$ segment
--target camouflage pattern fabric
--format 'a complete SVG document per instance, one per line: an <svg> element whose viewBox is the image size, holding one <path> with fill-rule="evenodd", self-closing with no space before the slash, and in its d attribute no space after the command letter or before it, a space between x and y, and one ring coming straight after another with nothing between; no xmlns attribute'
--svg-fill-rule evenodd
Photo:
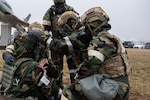
<svg viewBox="0 0 150 100"><path fill-rule="evenodd" d="M47 78L52 82L48 85L40 84L39 81L41 82L41 78L45 75L43 69L42 69L37 61L39 61L41 57L42 58L46 58L48 57L47 52L45 46L47 45L40 44L39 40L33 35L27 35L21 34L16 37L14 43L14 55L16 56L17 60L14 64L16 66L11 65L11 67L16 67L17 65L17 69L14 74L15 75L13 78L13 83L6 93L10 100L37 100L35 99L28 99L28 97L38 98L38 100L45 100L49 98L52 94L55 95L57 95L58 90L58 86L56 85L55 80L48 77ZM46 35L44 34L43 34L44 36Z"/></svg>
<svg viewBox="0 0 150 100"><path fill-rule="evenodd" d="M57 58L54 60L53 61L56 66L58 66L60 77L63 77L62 76L62 72L63 66L59 66L61 64L57 63L61 61L58 60L62 60L59 58L64 56L64 55L68 56L67 61L68 59L68 65L70 72L71 70L74 71L72 70L76 71L77 68L81 62L83 60L81 55L82 55L80 50L84 50L82 49L86 48L86 45L81 42L77 40L77 35L76 33L72 33L72 34L67 36L70 40L73 45L73 51L69 51L68 46L65 40L66 39L53 39L49 45L49 48L58 54L53 56ZM72 71L71 76L71 80L74 81L74 77L76 72L73 73ZM71 57L70 59L69 57L70 55ZM69 60L71 59L71 63ZM61 78L60 78L60 79L61 82Z"/></svg>
<svg viewBox="0 0 150 100"><path fill-rule="evenodd" d="M98 36L94 36L92 40L90 41L89 46L86 53L84 53L84 57L81 58L85 58L83 63L81 63L80 68L78 72L78 76L76 80L77 81L84 78L89 76L93 74L100 73L98 74L106 73L103 70L103 68L105 68L103 64L106 60L111 62L111 59L114 57L118 56L118 54L117 49L118 51L118 46L117 42L116 42L112 40L106 35L102 35ZM119 75L119 70L117 74L120 76L114 77L112 79L118 82L122 82L125 84L121 84L119 87L117 95L114 99L115 100L126 100L128 99L126 97L129 92L129 87L128 76L124 69L124 71L125 75ZM64 90L64 95L65 95L70 99L68 100L81 100L77 98L75 99L74 98L76 97L76 91L79 91L77 92L79 95L81 91L82 94L82 90L79 88L74 88L72 91L71 89L66 87L68 89ZM124 62L125 61L121 60L117 62L113 62L114 64L115 65L121 65L122 67L122 62ZM110 66L118 70L119 66ZM74 84L74 87L80 87L80 85L78 84ZM78 97L83 97L82 95ZM110 69L106 69L104 70L108 70ZM101 34L101 33L102 32L98 33ZM109 74L110 76L112 75L110 74ZM90 83L88 84L93 84L91 83ZM89 100L87 99L86 99L84 100ZM107 34L109 34L108 32ZM124 64L123 66L125 66ZM69 85L68 87L70 87ZM125 97L126 99L124 99Z"/></svg>
<svg viewBox="0 0 150 100"><path fill-rule="evenodd" d="M25 35L21 36L23 35L19 35L15 38L14 43L14 53L16 56L18 58L25 55L29 57L35 56L36 55L31 52L37 47L37 38L33 36L27 35Z"/></svg>
<svg viewBox="0 0 150 100"><path fill-rule="evenodd" d="M16 63L19 63L19 65L16 65L20 67L16 70L15 74L14 79L14 80L13 84L6 94L8 95L13 94L15 98L16 97L19 98L23 98L31 96L31 97L35 97L40 98L37 100L46 100L47 97L51 95L51 86L47 85L49 86L44 85L38 86L39 80L43 74L44 73L42 69L39 67L38 63L33 60L34 59L28 58L22 58L18 59Z"/></svg>
<svg viewBox="0 0 150 100"><path fill-rule="evenodd" d="M77 82L76 84L68 85L64 87L63 94L68 100L89 100L83 93L79 84Z"/></svg>
<svg viewBox="0 0 150 100"><path fill-rule="evenodd" d="M64 87L63 94L68 100L91 100L89 99L88 99L86 95L84 95L83 90L82 92L81 87L79 83L74 84L68 85ZM129 96L129 86L125 84L124 85L120 85L118 91L118 92L115 98L112 99L114 100L128 100ZM93 92L92 90L91 92Z"/></svg>
<svg viewBox="0 0 150 100"><path fill-rule="evenodd" d="M43 17L43 25L45 25L49 26L50 29L48 30L52 32L53 36L53 37L60 38L60 34L58 32L58 27L57 23L58 19L61 15L63 12L59 14L56 14L55 12L56 6L54 5L52 5L47 11ZM65 11L75 11L71 6L67 5L65 5Z"/></svg>
<svg viewBox="0 0 150 100"><path fill-rule="evenodd" d="M43 26L45 26L45 31L49 31L47 32L51 31L52 33L52 37L56 39L60 39L61 38L62 40L62 37L58 31L58 27L57 23L59 18L63 12L68 11L72 11L76 12L71 6L64 4L64 7L62 11L60 12L62 13L55 13L57 12L56 10L56 6L54 5L53 5L48 9L43 17ZM51 43L54 47L51 48L53 49L50 49L51 54L51 58L54 63L57 67L60 73L60 76L61 76L62 73L61 73L63 66L63 55L61 54L59 55L57 51L56 49L55 51L56 44L54 44L56 43L52 41L52 43ZM60 8L57 8L59 10L61 10L61 6ZM61 77L60 77L60 81L62 82Z"/></svg>
<svg viewBox="0 0 150 100"><path fill-rule="evenodd" d="M58 6L56 3L56 5L52 5L47 11L43 17L43 26L44 26L46 31L50 31L52 32L52 36L55 40L56 38L56 41L53 41L51 42L52 48L49 46L47 46L51 48L49 48L50 50L50 56L52 57L50 57L53 62L56 66L59 71L59 76L60 76L58 80L58 84L59 84L63 85L61 84L62 82L62 76L63 60L63 56L65 56L57 51L60 51L60 48L59 50L55 50L57 49L57 42L56 44L57 39L61 39L60 38L62 39L62 37L59 32L58 30L58 26L57 23L60 16L66 11L76 11L70 6L65 4L65 2L64 2L60 5L62 6ZM62 87L61 85L60 87Z"/></svg>
<svg viewBox="0 0 150 100"><path fill-rule="evenodd" d="M14 55L18 58L23 57L27 57L25 56L33 58L35 61L39 61L41 57L42 58L47 58L48 56L48 51L46 49L46 45L45 40L42 39L46 38L47 40L48 36L47 36L43 34L42 33L42 37L40 39L42 40L38 40L36 37L29 35L25 35L21 36L23 35L18 35L15 39L13 45L14 43Z"/></svg>
<svg viewBox="0 0 150 100"><path fill-rule="evenodd" d="M126 51L122 45L120 39L115 36L108 33L108 31L111 27L111 25L107 22L109 21L109 17L105 11L100 7L93 7L85 12L81 17L81 21L85 26L85 30L84 34L88 35L89 32L91 36L92 34L92 38L90 41L88 47L83 50L82 55L83 61L80 65L77 74L75 78L75 84L72 84L66 87L68 89L64 89L64 95L70 100L83 100L83 99L80 98L87 97L84 100L89 100L87 99L94 100L100 100L98 96L97 99L91 95L94 91L95 94L99 94L101 92L97 91L99 87L103 82L97 82L99 81L95 78L96 81L90 81L94 79L92 76L96 75L100 76L104 74L110 76L108 77L103 77L106 79L111 80L115 83L116 83L116 81L119 86L116 90L114 95L110 99L117 100L128 100L129 89L130 89L129 85L128 76L128 72L130 72L130 68L128 58L126 52ZM84 85L87 85L88 89L84 88ZM81 38L86 40L88 38ZM100 85L96 85L93 83L96 83ZM106 94L102 95L102 97L106 95L108 92ZM104 97L102 100L106 100ZM87 83L88 84L83 84L83 83ZM87 93L86 89L87 90L89 91ZM101 79L104 80L103 78ZM103 85L102 86L104 89Z"/></svg>

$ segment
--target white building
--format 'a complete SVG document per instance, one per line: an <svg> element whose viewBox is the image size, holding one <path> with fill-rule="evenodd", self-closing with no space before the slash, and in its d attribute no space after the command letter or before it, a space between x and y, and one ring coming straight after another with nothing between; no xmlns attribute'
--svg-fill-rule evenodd
<svg viewBox="0 0 150 100"><path fill-rule="evenodd" d="M11 37L11 26L5 23L0 22L0 37L1 35L0 42L0 49L4 48L4 47L10 43Z"/></svg>

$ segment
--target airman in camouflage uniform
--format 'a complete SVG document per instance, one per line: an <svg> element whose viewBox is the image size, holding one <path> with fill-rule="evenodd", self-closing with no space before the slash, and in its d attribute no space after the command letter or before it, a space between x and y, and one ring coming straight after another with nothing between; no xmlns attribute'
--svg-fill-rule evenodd
<svg viewBox="0 0 150 100"><path fill-rule="evenodd" d="M20 35L15 38L14 43L14 53L16 57L16 62L14 62L14 64L10 66L11 65L4 64L4 69L2 79L2 86L4 90L4 94L11 100L18 100L16 99L23 100L48 100L49 97L58 93L58 87L54 87L54 78L58 76L56 75L54 76L52 75L57 73L57 70L55 70L54 66L50 65L46 59L41 59L39 62L35 61L36 55L37 54L33 51L36 49L37 49L39 39L41 35L40 36L41 32L39 31L35 31L31 30L25 35Z"/></svg>
<svg viewBox="0 0 150 100"><path fill-rule="evenodd" d="M56 55L55 56L59 55L58 56L58 59L60 55L61 56L63 57L65 55L67 59L67 63L70 71L71 77L71 81L74 82L74 78L76 70L76 66L77 62L79 65L81 59L80 57L80 53L75 51L79 50L82 46L82 48L86 45L81 42L77 40L77 32L81 31L81 30L83 26L80 21L80 18L77 13L76 13L72 11L67 11L63 13L60 17L58 21L59 30L60 32L64 38L60 39L56 39L56 38L50 40L52 41L48 43L48 47L51 48L49 49L54 51L58 54ZM62 67L58 65L58 68L60 73L59 77L60 75L59 81L62 82L62 73L63 67Z"/></svg>
<svg viewBox="0 0 150 100"><path fill-rule="evenodd" d="M44 32L44 27L38 22L34 22L30 24L28 28L28 31L37 30L41 32L42 33L37 32L40 33L36 35L41 35L37 46L37 49L34 50L34 52L36 56L34 60L39 61L41 57L42 58L47 58L48 56L48 51L46 49L46 42L47 40L50 36L51 35ZM10 45L9 43L7 47L6 45L6 49L3 53L3 58L5 62L5 63L11 65L16 59L14 55L14 43L11 43ZM17 31L14 31L18 34L14 37L17 38L15 37L19 38L19 36L23 35ZM26 34L28 34L28 32L23 33Z"/></svg>
<svg viewBox="0 0 150 100"><path fill-rule="evenodd" d="M66 11L72 11L76 12L73 7L70 6L66 4L65 0L52 0L54 1L54 5L53 5L48 9L43 17L43 25L45 29L45 31L51 32L52 33L52 37L58 39L63 38L62 34L60 33L58 29L58 25L56 24L58 24L58 20L61 15ZM63 56L59 55L58 54L58 53L52 50L50 51L51 57L51 58L54 64L60 66L62 69L63 65Z"/></svg>
<svg viewBox="0 0 150 100"><path fill-rule="evenodd" d="M37 49L34 50L35 54L36 52L36 56L35 60L38 61L42 58L48 58L48 51L46 47L46 42L47 40L51 35L45 31L44 30L44 26L38 22L34 22L30 24L28 30L28 31L35 30L39 30L41 32L41 36L40 36L38 44Z"/></svg>
<svg viewBox="0 0 150 100"><path fill-rule="evenodd" d="M102 8L98 7L95 7L90 9L82 15L81 20L84 23L86 32L85 33L85 34L89 34L89 32L92 36L91 40L89 42L87 49L83 50L82 54L82 58L84 58L84 61L80 64L79 69L76 76L76 83L74 84L69 85L65 87L63 92L66 97L70 100L128 100L129 92L129 86L128 75L130 71L129 61L127 56L126 51L121 42L120 39L115 36L108 33L108 32L111 28L110 24L108 23L109 19L108 15L105 12ZM86 38L82 38L82 40L85 39L86 41Z"/></svg>

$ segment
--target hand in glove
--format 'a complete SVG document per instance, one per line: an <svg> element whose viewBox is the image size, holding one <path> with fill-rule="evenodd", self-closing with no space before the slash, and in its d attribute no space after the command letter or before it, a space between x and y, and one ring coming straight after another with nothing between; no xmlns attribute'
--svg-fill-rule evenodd
<svg viewBox="0 0 150 100"><path fill-rule="evenodd" d="M51 78L57 78L58 76L58 70L50 63L44 65L48 68L46 68L47 72L47 76Z"/></svg>
<svg viewBox="0 0 150 100"><path fill-rule="evenodd" d="M42 33L38 30L34 29L36 30L32 30L27 33L30 35L32 35L39 39L40 38Z"/></svg>
<svg viewBox="0 0 150 100"><path fill-rule="evenodd" d="M5 52L3 54L3 58L5 62L5 63L11 65L15 60L16 62L16 59L12 54Z"/></svg>

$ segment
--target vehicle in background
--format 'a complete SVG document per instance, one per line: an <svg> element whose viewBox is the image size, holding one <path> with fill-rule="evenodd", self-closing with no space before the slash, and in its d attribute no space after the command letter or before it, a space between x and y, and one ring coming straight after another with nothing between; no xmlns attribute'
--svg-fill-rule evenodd
<svg viewBox="0 0 150 100"><path fill-rule="evenodd" d="M134 48L143 49L145 48L145 45L143 44L136 44L132 47Z"/></svg>
<svg viewBox="0 0 150 100"><path fill-rule="evenodd" d="M145 49L150 49L150 42L146 42L148 43L145 43Z"/></svg>
<svg viewBox="0 0 150 100"><path fill-rule="evenodd" d="M134 44L132 41L124 41L123 44L124 47L127 48L133 48Z"/></svg>

